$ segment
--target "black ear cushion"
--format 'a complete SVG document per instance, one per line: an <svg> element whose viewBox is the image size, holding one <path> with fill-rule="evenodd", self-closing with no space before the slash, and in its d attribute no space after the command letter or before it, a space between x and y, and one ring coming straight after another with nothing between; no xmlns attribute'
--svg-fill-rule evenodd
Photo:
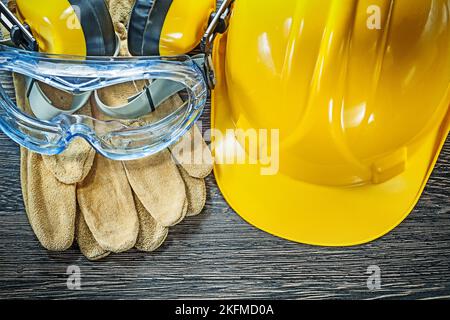
<svg viewBox="0 0 450 320"><path fill-rule="evenodd" d="M77 14L81 24L86 41L87 53L88 56L110 56L114 55L116 44L116 40L113 22L106 4L104 0L69 0L70 4L79 8L79 10L75 10Z"/></svg>
<svg viewBox="0 0 450 320"><path fill-rule="evenodd" d="M130 53L135 56L151 56L160 54L159 47L162 29L163 29L164 23L173 0L136 0L135 4L132 11L128 28L128 45Z"/></svg>

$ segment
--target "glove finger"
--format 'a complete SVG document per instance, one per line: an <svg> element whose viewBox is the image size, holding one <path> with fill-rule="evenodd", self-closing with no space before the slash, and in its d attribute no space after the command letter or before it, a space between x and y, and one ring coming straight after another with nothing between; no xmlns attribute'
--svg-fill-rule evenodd
<svg viewBox="0 0 450 320"><path fill-rule="evenodd" d="M170 147L172 154L175 159L186 171L191 177L198 178L204 178L210 174L213 168L213 159L210 150L206 144L198 127L195 124L182 138L179 142Z"/></svg>
<svg viewBox="0 0 450 320"><path fill-rule="evenodd" d="M28 203L28 196L27 191L28 185L27 178L28 172L27 168L28 164L28 155L29 151L25 148L24 147L20 147L20 168L21 168L20 172L21 186L24 205L26 212L29 212Z"/></svg>
<svg viewBox="0 0 450 320"><path fill-rule="evenodd" d="M43 156L43 160L49 171L61 182L67 184L74 184L84 179L91 169L95 152L86 141L80 138L73 141L62 154L54 156ZM14 84L16 91L16 95L17 105L27 114L31 115L33 114L25 93L25 83L23 75L14 74ZM71 105L72 98L69 94L53 88L41 83L40 86L46 95L57 105L63 108ZM91 108L89 104L82 109L82 114L90 115Z"/></svg>
<svg viewBox="0 0 450 320"><path fill-rule="evenodd" d="M138 215L134 203L133 195L123 168L121 162L109 160L98 154L95 157L93 168L85 180L78 184L77 194L79 207L83 214L86 222L95 239L103 249L117 253L129 250L135 246L139 230L139 224Z"/></svg>
<svg viewBox="0 0 450 320"><path fill-rule="evenodd" d="M188 207L187 216L190 217L195 216L201 213L205 205L206 201L206 185L204 179L195 178L189 175L185 169L181 166L177 166L183 179L185 184L188 203Z"/></svg>
<svg viewBox="0 0 450 320"><path fill-rule="evenodd" d="M48 170L44 163L41 155L31 152L26 152L26 164L21 168L22 172L22 186L28 219L36 235L43 247L51 251L63 251L69 248L73 244L75 229L76 203L76 186L63 184L54 177Z"/></svg>
<svg viewBox="0 0 450 320"><path fill-rule="evenodd" d="M94 261L102 259L111 254L102 248L95 239L86 223L82 210L78 210L77 215L76 228L76 232L77 242L82 253L88 260Z"/></svg>
<svg viewBox="0 0 450 320"><path fill-rule="evenodd" d="M94 159L95 151L83 138L78 138L71 142L65 151L59 155L51 156L43 156L45 164L58 180L67 184L74 184L83 181L91 169ZM73 96L67 93L49 86L43 83L40 83L40 87L47 97L56 105L62 109L71 107ZM80 114L92 116L90 102L79 111ZM27 113L32 110L26 102Z"/></svg>
<svg viewBox="0 0 450 320"><path fill-rule="evenodd" d="M75 194L75 185L71 186L60 183L48 170L43 163L42 156L21 148L21 184L24 203L29 222L36 236L44 248L53 251L63 251L69 248L72 244L74 239L76 203ZM25 84L23 76L14 74L14 84L16 91L16 99L18 106L24 110L27 106L25 95Z"/></svg>
<svg viewBox="0 0 450 320"><path fill-rule="evenodd" d="M158 154L144 159L123 162L129 184L145 208L153 217L158 223L165 227L172 226L182 221L186 214L188 205L186 198L186 192L184 184L179 172L168 150L164 150ZM112 87L102 89L97 92L100 99L108 105L113 106L120 105L126 102L129 97L142 90L146 86L146 81L134 81L136 82L116 85ZM176 103L170 98L154 111L133 124L134 125L156 121L168 111L176 107ZM110 118L103 114L98 109L94 108L93 112L98 119L108 120Z"/></svg>
<svg viewBox="0 0 450 320"><path fill-rule="evenodd" d="M138 239L135 246L138 250L145 252L152 252L158 249L163 243L167 237L169 229L159 224L150 214L145 208L136 195L135 198L135 203L139 218L140 227L139 230Z"/></svg>
<svg viewBox="0 0 450 320"><path fill-rule="evenodd" d="M66 150L62 154L54 156L43 156L44 162L51 173L61 182L67 184L75 184L84 180L91 170L95 155L95 151L86 141L81 138L72 141Z"/></svg>
<svg viewBox="0 0 450 320"><path fill-rule="evenodd" d="M27 169L28 163L28 155L29 151L24 147L20 147L20 152L21 156L20 159L20 165L21 169L20 172L22 192L24 204L26 212L30 211L28 208L27 181L27 177L28 173ZM23 76L17 74L13 74L13 81L15 90L16 100L17 105L22 109L26 106L25 100L25 82Z"/></svg>
<svg viewBox="0 0 450 320"><path fill-rule="evenodd" d="M163 150L162 152L147 158L136 160L123 162L124 167L130 184L133 190L145 208L153 217L158 223L165 227L169 227L177 224L183 220L186 215L187 211L186 189L184 183L175 163L174 163L168 150Z"/></svg>

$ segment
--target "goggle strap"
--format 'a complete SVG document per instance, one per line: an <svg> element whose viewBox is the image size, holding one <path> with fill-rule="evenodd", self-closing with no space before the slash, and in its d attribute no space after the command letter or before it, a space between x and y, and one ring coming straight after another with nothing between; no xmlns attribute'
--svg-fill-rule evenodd
<svg viewBox="0 0 450 320"><path fill-rule="evenodd" d="M104 114L116 119L135 119L143 116L155 111L158 107L168 99L186 88L183 84L169 80L159 79L154 81L139 93L128 98L128 103L121 106L108 106L99 97L98 90L94 91L94 98L98 107ZM87 102L92 93L91 91L73 95L73 99L71 108L67 110L63 110L53 105L51 101L41 89L38 82L31 78L26 77L26 89L27 95L31 109L37 118L43 120L50 120L60 114L73 114L83 107ZM193 58L194 63L202 70L204 69L204 55L200 55Z"/></svg>
<svg viewBox="0 0 450 320"><path fill-rule="evenodd" d="M86 92L79 94L73 95L72 106L67 110L62 110L52 104L51 100L45 94L40 87L38 82L31 78L27 77L25 78L26 84L26 92L30 107L34 114L34 116L41 120L46 120L48 121L61 114L72 114L76 112L84 106L87 102L92 92Z"/></svg>
<svg viewBox="0 0 450 320"><path fill-rule="evenodd" d="M167 100L174 95L185 89L183 84L171 80L157 79L147 86L139 93L128 98L128 103L121 106L108 106L101 100L97 91L94 94L94 98L99 109L105 114L114 119L135 119L147 115L152 112L153 112ZM204 70L205 58L204 53L193 57L193 61L202 71Z"/></svg>
<svg viewBox="0 0 450 320"><path fill-rule="evenodd" d="M138 94L128 99L129 102L120 106L111 106L107 105L101 100L97 91L94 92L94 97L97 107L106 115L115 119L135 119L147 115L152 112L153 112L169 98L185 89L184 85L180 83L168 80L161 79L154 81Z"/></svg>

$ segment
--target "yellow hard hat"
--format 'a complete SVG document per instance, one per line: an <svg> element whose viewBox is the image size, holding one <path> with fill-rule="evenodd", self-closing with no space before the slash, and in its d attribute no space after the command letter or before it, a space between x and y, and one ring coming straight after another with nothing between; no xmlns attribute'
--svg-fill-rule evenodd
<svg viewBox="0 0 450 320"><path fill-rule="evenodd" d="M243 163L220 161L215 167L216 180L227 201L246 221L271 234L294 241L313 245L344 246L366 243L386 234L402 222L416 205L431 173L448 134L450 125L450 0L293 0L279 1L237 0L234 6L228 33L217 39L214 54L217 82L213 96L212 127L223 134L215 136L214 144L216 159L225 159L233 148L246 155ZM279 130L279 170L274 174L262 174L267 163L252 160L247 146L237 135L224 133L236 129L247 131L251 129ZM273 157L277 151L260 141L259 148L269 150Z"/></svg>

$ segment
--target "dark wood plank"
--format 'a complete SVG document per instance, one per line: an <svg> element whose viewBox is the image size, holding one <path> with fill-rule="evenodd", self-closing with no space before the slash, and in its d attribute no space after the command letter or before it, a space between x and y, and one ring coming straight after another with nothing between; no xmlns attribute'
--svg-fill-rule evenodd
<svg viewBox="0 0 450 320"><path fill-rule="evenodd" d="M450 297L450 205L449 198L450 142L446 147L418 206L407 220L397 229L382 239L367 245L351 248L319 248L296 244L275 238L246 224L225 203L212 177L208 178L208 199L205 211L200 217L188 219L182 224L172 229L168 239L162 248L152 255L133 252L112 256L103 261L94 263L86 261L76 247L64 253L50 253L42 249L32 233L23 208L19 179L19 148L4 135L0 135L1 160L0 165L0 213L2 224L0 235L0 297L7 298L165 298L377 298L386 297L409 298L423 298ZM382 290L373 293L366 288L367 267L374 264L380 266L382 271ZM82 291L69 291L66 287L66 268L73 264L78 265L82 272ZM205 120L210 115L206 111Z"/></svg>
<svg viewBox="0 0 450 320"><path fill-rule="evenodd" d="M50 253L41 248L29 225L23 208L19 177L19 149L13 142L0 133L0 215L1 219L0 238L0 298L80 298L87 299L110 298L128 299L225 298L273 298L302 299L335 298L343 299L354 298L370 299L379 298L450 298L450 139L447 144L418 206L405 222L390 234L379 240L366 245L350 248L320 248L296 244L278 239L247 225L229 207L222 198L213 177L208 178L208 201L204 212L201 216L189 219L171 230L169 237L161 249L151 255L133 251L119 255L115 255L96 263L87 261L76 248L63 253ZM66 270L69 265L80 266L82 274L82 291L69 291L66 286ZM369 292L366 285L367 277L366 271L369 265L379 265L382 273L382 290ZM1 81L8 90L12 90L10 82L2 76ZM207 128L209 122L209 107L203 118Z"/></svg>

